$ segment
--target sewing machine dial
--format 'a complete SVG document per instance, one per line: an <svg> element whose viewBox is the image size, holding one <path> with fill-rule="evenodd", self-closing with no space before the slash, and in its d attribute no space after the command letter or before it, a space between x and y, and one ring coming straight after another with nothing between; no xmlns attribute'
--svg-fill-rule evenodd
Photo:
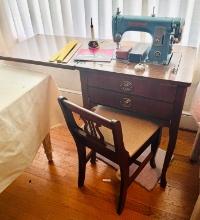
<svg viewBox="0 0 200 220"><path fill-rule="evenodd" d="M160 51L155 51L155 53L154 53L156 57L158 57L162 54L161 53Z"/></svg>
<svg viewBox="0 0 200 220"><path fill-rule="evenodd" d="M155 40L156 43L159 43L160 41L159 37L158 39L157 37Z"/></svg>

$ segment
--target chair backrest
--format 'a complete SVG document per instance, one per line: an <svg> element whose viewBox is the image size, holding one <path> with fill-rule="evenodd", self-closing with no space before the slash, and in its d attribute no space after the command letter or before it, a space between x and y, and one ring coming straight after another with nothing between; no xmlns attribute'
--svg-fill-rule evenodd
<svg viewBox="0 0 200 220"><path fill-rule="evenodd" d="M118 158L123 154L128 155L128 154L124 147L123 140L121 125L120 121L114 120L110 120L99 115L91 111L81 107L69 101L64 97L59 97L58 100L62 110L68 127L76 143L77 144L81 144L86 146L90 148L96 152L110 159L115 162L119 162ZM103 126L111 130L113 136L113 140L114 146L106 142L102 133L100 129ZM74 117L73 112L79 115L83 122L82 126L78 125Z"/></svg>

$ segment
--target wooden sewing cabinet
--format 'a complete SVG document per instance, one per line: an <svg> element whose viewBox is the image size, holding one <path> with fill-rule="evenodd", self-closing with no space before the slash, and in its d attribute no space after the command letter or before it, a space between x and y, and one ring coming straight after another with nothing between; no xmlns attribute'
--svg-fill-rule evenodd
<svg viewBox="0 0 200 220"><path fill-rule="evenodd" d="M96 63L84 62L76 64L76 68L80 71L81 84L82 88L83 106L89 109L98 104L108 106L133 112L159 121L163 126L167 126L169 129L169 142L161 176L161 186L165 187L167 183L166 178L166 174L176 143L179 125L187 89L191 83L193 72L193 59L191 59L195 53L195 49L178 47L176 52L175 52L169 65L165 66L159 65L148 65L145 71L137 72L134 69L135 64L130 64L117 61L113 61L110 63Z"/></svg>

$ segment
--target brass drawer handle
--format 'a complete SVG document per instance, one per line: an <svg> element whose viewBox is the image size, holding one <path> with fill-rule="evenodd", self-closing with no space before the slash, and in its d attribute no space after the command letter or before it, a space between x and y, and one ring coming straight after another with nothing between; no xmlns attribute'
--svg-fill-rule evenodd
<svg viewBox="0 0 200 220"><path fill-rule="evenodd" d="M133 88L133 83L131 81L125 80L126 81L122 81L120 84L120 89L125 92L128 92L132 90Z"/></svg>
<svg viewBox="0 0 200 220"><path fill-rule="evenodd" d="M130 108L132 105L132 100L129 98L125 98L127 97L123 98L122 99L120 102L121 106L125 108Z"/></svg>

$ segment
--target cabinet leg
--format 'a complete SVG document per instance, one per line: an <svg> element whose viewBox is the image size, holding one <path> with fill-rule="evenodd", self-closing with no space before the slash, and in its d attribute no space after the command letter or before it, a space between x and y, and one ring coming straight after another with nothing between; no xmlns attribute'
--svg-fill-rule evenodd
<svg viewBox="0 0 200 220"><path fill-rule="evenodd" d="M160 184L161 187L165 188L167 184L166 176L167 170L169 166L173 153L175 148L178 131L178 128L172 126L169 130L169 141L166 154L164 161L164 164L163 165L161 177Z"/></svg>

